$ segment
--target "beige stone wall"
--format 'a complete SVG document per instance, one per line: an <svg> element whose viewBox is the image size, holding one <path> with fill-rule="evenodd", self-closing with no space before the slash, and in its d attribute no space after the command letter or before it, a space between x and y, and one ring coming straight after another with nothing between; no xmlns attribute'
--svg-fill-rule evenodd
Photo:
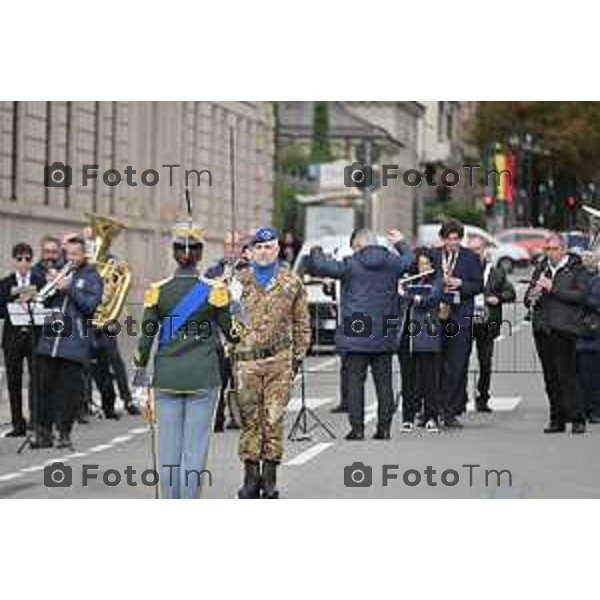
<svg viewBox="0 0 600 600"><path fill-rule="evenodd" d="M212 173L212 188L204 175L200 187L190 186L195 202L195 219L207 233L206 263L219 256L221 237L231 224L229 145L230 125L235 129L236 164L236 226L243 230L271 223L274 139L272 104L264 102L189 102L0 102L0 274L4 274L10 265L10 247L19 240L27 241L35 245L43 234L81 228L86 222L85 212L95 212L116 218L129 227L115 245L115 251L129 261L135 275L133 299L137 299L148 281L165 276L171 270L169 230L178 214L183 215L184 169L209 169ZM73 167L74 186L70 188L46 188L43 181L44 165L59 160ZM82 164L98 164L99 180L83 188L80 168ZM123 174L123 183L113 188L101 182L101 173L114 167ZM161 182L153 188L141 184L141 172L152 168L159 172ZM137 187L126 186L124 171L128 164L136 170ZM162 164L178 164L182 167L174 173L174 187L169 187L169 172Z"/></svg>
<svg viewBox="0 0 600 600"><path fill-rule="evenodd" d="M345 102L346 106L356 115L386 130L391 136L404 144L402 148L392 144L382 144L383 151L378 164L399 164L400 179L392 181L378 191L374 202L373 227L380 231L394 226L409 234L413 232L415 197L415 188L404 185L400 176L405 170L419 168L417 149L417 137L419 121L416 110L410 102Z"/></svg>

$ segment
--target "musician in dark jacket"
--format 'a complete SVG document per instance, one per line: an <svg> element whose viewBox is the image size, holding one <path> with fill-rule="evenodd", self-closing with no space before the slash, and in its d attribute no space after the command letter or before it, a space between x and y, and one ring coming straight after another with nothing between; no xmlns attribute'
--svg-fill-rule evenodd
<svg viewBox="0 0 600 600"><path fill-rule="evenodd" d="M2 340L2 347L4 355L11 414L12 430L7 433L7 437L18 437L26 435L26 421L23 415L22 391L23 385L23 366L26 361L30 384L28 396L29 417L33 421L33 411L32 384L33 373L31 361L33 343L32 336L37 339L39 333L38 328L16 326L11 323L7 305L14 302L25 302L31 299L34 292L38 290L43 286L45 279L32 271L33 252L31 246L25 243L18 243L12 249L14 272L0 281L0 318L4 320Z"/></svg>
<svg viewBox="0 0 600 600"><path fill-rule="evenodd" d="M45 235L40 242L40 259L32 266L32 272L38 277L43 278L45 283L48 272L57 269L61 269L64 265L64 256L61 245L61 241L57 238L50 235Z"/></svg>
<svg viewBox="0 0 600 600"><path fill-rule="evenodd" d="M477 395L475 401L477 412L492 412L489 402L492 364L495 341L500 333L502 322L504 304L514 302L516 298L515 289L508 279L505 270L495 266L487 260L488 245L482 238L475 236L469 241L469 247L480 257L483 268L483 293L475 297L473 320L473 340L476 347L479 365L479 377L477 385Z"/></svg>
<svg viewBox="0 0 600 600"><path fill-rule="evenodd" d="M40 386L44 391L44 401L40 407L40 428L36 434L35 446L40 447L49 447L53 445L52 426L55 422L60 435L58 448L71 447L70 434L75 416L83 400L84 390L84 367L88 366L91 348L91 320L97 307L101 303L103 294L103 283L94 265L87 262L85 254L85 240L81 237L73 237L65 245L66 258L72 269L68 275L57 277L55 292L46 300L46 305L56 311L56 318L45 324L37 349L40 372Z"/></svg>
<svg viewBox="0 0 600 600"><path fill-rule="evenodd" d="M442 408L444 423L447 428L462 428L461 424L457 417L464 411L464 399L466 395L468 363L471 347L471 324L474 307L474 298L483 291L483 271L480 258L471 250L460 245L464 235L464 227L460 222L452 219L443 223L439 233L442 247L436 250L434 257L434 265L442 270L444 289L448 314L442 329L443 333L442 342Z"/></svg>
<svg viewBox="0 0 600 600"><path fill-rule="evenodd" d="M600 333L594 334L590 333L579 337L576 344L577 360L577 380L578 394L580 394L579 403L583 408L588 423L600 423ZM600 313L600 252L596 251L582 256L582 261L590 277L590 293L587 300L587 305L590 310Z"/></svg>
<svg viewBox="0 0 600 600"><path fill-rule="evenodd" d="M550 418L548 426L544 430L545 434L566 432L566 422L572 422L572 432L578 434L585 433L585 414L577 393L576 378L576 339L584 332L582 328L584 308L589 294L589 277L578 256L568 253L563 239L554 233L545 239L545 255L534 271L531 282L525 294L525 304L532 312L532 326L537 352L542 365L546 391L550 406Z"/></svg>
<svg viewBox="0 0 600 600"><path fill-rule="evenodd" d="M424 273L421 278L402 286L402 292L408 311L403 337L408 347L408 359L413 366L414 376L409 393L405 394L405 370L402 371L402 380L403 402L402 408L403 420L402 431L407 432L414 428L414 420L422 404L423 410L418 426L423 427L430 433L438 432L441 365L441 326L438 315L438 308L443 295L443 285L440 270L428 274L433 268L433 253L427 248L418 248L415 252L417 273Z"/></svg>

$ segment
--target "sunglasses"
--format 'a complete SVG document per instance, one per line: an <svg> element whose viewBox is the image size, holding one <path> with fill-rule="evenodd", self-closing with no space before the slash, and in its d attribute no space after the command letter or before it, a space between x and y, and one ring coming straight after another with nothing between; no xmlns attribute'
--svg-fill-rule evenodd
<svg viewBox="0 0 600 600"><path fill-rule="evenodd" d="M31 262L32 258L31 256L17 256L15 260L18 262Z"/></svg>

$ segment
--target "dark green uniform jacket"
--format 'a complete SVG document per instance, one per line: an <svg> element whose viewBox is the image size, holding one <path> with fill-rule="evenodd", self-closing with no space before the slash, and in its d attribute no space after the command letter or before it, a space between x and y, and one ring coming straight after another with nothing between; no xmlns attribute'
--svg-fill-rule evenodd
<svg viewBox="0 0 600 600"><path fill-rule="evenodd" d="M221 329L229 340L235 342L236 338L232 332L232 321L229 309L229 293L227 287L219 281L204 279L211 287L211 291L205 303L188 318L185 325L169 338L166 344L156 352L154 362L154 374L152 386L160 390L173 393L188 394L211 388L217 388L221 386L217 348L218 329ZM148 364L154 340L159 335L157 323L162 324L167 316L175 314L175 309L182 298L190 291L200 278L198 273L195 269L178 268L173 277L151 285L144 298L144 310L141 335L135 360L136 365L145 368ZM166 320L166 326L170 327L171 320Z"/></svg>

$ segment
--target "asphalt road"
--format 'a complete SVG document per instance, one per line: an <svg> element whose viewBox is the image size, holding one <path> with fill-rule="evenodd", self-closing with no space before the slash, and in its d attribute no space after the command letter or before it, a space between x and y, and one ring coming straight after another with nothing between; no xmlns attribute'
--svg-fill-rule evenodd
<svg viewBox="0 0 600 600"><path fill-rule="evenodd" d="M328 412L338 401L337 357L329 355L309 358L306 362L306 402L336 435L332 440L320 426L312 430L309 440L286 443L286 457L280 472L281 495L286 498L596 498L600 496L600 426L581 436L566 434L550 436L541 433L547 418L547 406L529 325L523 321L524 309L517 304L508 316L512 329L507 325L496 347L495 372L492 385L494 413L487 415L469 411L464 419L465 429L455 432L402 434L399 430L400 420L396 415L391 441L377 441L370 438L375 426L375 400L373 386L369 379L367 394L367 439L362 442L347 442L343 438L348 428L346 417ZM76 452L52 449L15 453L20 440L0 437L0 498L154 498L154 488L141 483L141 473L152 466L150 433L140 417L124 416L119 422L94 419L90 425L78 425L73 435ZM241 467L236 456L237 431L227 431L213 436L208 466L212 479L204 494L208 498L234 498L241 481ZM44 485L44 466L59 460L72 468L73 487L49 488ZM300 382L297 382L286 420L287 434L300 406ZM83 464L97 466L98 478L84 487L81 483ZM117 469L121 474L121 485L109 486L101 480L108 469ZM129 477L137 486L127 485L125 471L128 466L136 470ZM351 474L355 482L372 485L347 487Z"/></svg>

